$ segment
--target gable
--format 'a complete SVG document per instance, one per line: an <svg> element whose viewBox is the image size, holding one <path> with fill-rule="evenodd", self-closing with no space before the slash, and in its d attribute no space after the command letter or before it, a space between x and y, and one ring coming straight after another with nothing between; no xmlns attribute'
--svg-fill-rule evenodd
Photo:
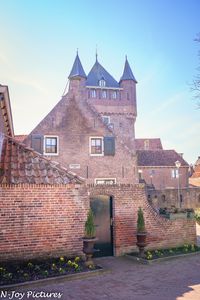
<svg viewBox="0 0 200 300"><path fill-rule="evenodd" d="M28 146L33 146L33 139L36 147L35 150L40 152L40 146L39 135L55 135L64 136L69 142L73 142L75 134L78 140L83 141L84 137L88 135L94 135L111 136L113 135L109 128L104 124L101 118L97 112L95 113L92 108L88 105L86 101L79 101L74 97L70 99L67 95L60 100L60 101L52 110L38 125L28 136L24 141Z"/></svg>

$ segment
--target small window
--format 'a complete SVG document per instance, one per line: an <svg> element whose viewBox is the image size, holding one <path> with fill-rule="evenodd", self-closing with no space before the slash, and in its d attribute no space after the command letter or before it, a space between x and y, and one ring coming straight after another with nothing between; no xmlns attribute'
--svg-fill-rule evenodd
<svg viewBox="0 0 200 300"><path fill-rule="evenodd" d="M92 98L96 98L96 90L92 89L94 90L91 90L91 96Z"/></svg>
<svg viewBox="0 0 200 300"><path fill-rule="evenodd" d="M178 178L179 176L179 174L178 169L173 169L172 168L171 173L172 178Z"/></svg>
<svg viewBox="0 0 200 300"><path fill-rule="evenodd" d="M96 155L97 156L102 156L103 154L103 138L101 137L91 137L90 140L90 154L94 156Z"/></svg>
<svg viewBox="0 0 200 300"><path fill-rule="evenodd" d="M99 80L99 86L101 87L105 87L106 85L106 83L104 79L100 79L102 80Z"/></svg>
<svg viewBox="0 0 200 300"><path fill-rule="evenodd" d="M112 99L116 99L117 97L117 93L118 92L114 91L112 93Z"/></svg>
<svg viewBox="0 0 200 300"><path fill-rule="evenodd" d="M107 98L107 92L104 90L103 89L101 96L102 94L102 98L105 98L103 99Z"/></svg>
<svg viewBox="0 0 200 300"><path fill-rule="evenodd" d="M166 201L166 196L164 194L161 196L162 202L164 202Z"/></svg>
<svg viewBox="0 0 200 300"><path fill-rule="evenodd" d="M149 150L149 140L145 140L144 143L144 150Z"/></svg>
<svg viewBox="0 0 200 300"><path fill-rule="evenodd" d="M103 120L104 123L108 125L109 123L110 125L110 116L102 116Z"/></svg>
<svg viewBox="0 0 200 300"><path fill-rule="evenodd" d="M44 139L44 154L49 155L57 155L58 153L58 137L50 136L45 136Z"/></svg>

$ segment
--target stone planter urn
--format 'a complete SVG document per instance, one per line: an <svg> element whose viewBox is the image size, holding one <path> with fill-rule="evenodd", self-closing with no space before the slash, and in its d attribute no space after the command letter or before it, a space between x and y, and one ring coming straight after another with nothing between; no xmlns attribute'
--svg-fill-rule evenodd
<svg viewBox="0 0 200 300"><path fill-rule="evenodd" d="M95 235L96 231L96 228L94 222L94 216L92 210L90 209L88 213L86 222L85 223L85 235L83 238L83 253L84 253L86 258L85 263L86 266L93 266L94 264L92 258L95 250L94 249L94 245L97 239Z"/></svg>
<svg viewBox="0 0 200 300"><path fill-rule="evenodd" d="M94 248L94 246L95 242L99 239L95 238L85 238L84 236L83 241L83 251L86 257L85 265L88 266L93 266L94 264L92 258L95 251Z"/></svg>

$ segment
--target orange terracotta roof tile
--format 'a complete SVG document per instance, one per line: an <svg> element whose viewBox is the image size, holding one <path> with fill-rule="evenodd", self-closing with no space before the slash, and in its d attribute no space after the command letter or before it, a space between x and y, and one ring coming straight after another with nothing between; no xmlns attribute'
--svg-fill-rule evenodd
<svg viewBox="0 0 200 300"><path fill-rule="evenodd" d="M49 160L38 153L22 144L10 137L4 136L2 140L0 135L1 142L0 140L0 158L0 183L17 184L23 183L40 184L58 184L79 183L83 183L84 179L78 176L67 171L66 168L63 168L59 165Z"/></svg>

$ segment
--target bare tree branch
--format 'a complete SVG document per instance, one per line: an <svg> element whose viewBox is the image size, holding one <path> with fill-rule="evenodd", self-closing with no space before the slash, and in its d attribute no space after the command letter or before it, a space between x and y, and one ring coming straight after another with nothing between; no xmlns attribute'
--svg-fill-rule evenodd
<svg viewBox="0 0 200 300"><path fill-rule="evenodd" d="M196 76L195 76L193 81L191 85L191 90L194 94L194 98L197 99L197 103L199 110L200 108L200 49L198 52L199 62L199 66L197 68L197 72L198 72ZM200 43L200 33L198 33L196 39L195 37L194 41Z"/></svg>

